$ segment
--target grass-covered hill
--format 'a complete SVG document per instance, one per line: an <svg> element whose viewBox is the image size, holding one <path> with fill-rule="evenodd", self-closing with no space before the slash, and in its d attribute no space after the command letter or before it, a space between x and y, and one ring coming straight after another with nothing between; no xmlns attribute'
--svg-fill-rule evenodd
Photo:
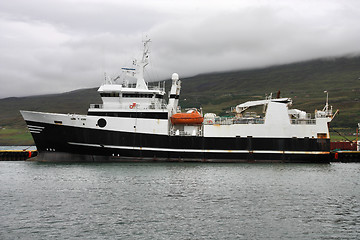
<svg viewBox="0 0 360 240"><path fill-rule="evenodd" d="M190 106L195 102L202 105L205 110L220 113L226 112L229 108L247 100L254 100L263 99L266 94L273 93L274 97L280 89L282 97L291 97L293 100L293 107L313 113L315 109L320 109L324 106L326 98L325 90L329 91L329 104L336 109L340 109L340 114L334 120L332 125L339 127L354 127L360 120L360 57L355 57L351 58L323 59L259 69L221 73L206 74L184 79L182 87L182 99L187 99L181 103L186 106Z"/></svg>
<svg viewBox="0 0 360 240"><path fill-rule="evenodd" d="M293 101L293 107L313 113L315 109L322 109L325 103L326 95L323 90L329 91L329 102L335 109L340 109L340 114L331 122L331 127L342 128L348 128L353 132L360 119L360 57L352 57L350 58L324 59L258 69L218 73L210 73L182 79L182 84L180 104L183 108L203 106L204 112L213 112L219 114L226 115L230 108L245 101L263 99L265 94L273 93L274 97L280 89L282 97L291 97ZM90 103L102 103L95 88L91 89L83 89L61 94L14 98L0 99L0 128L0 144L26 144L31 143L31 136L26 130L25 122L22 120L19 110L29 110L64 113L80 113L85 114ZM170 87L169 80L166 87Z"/></svg>

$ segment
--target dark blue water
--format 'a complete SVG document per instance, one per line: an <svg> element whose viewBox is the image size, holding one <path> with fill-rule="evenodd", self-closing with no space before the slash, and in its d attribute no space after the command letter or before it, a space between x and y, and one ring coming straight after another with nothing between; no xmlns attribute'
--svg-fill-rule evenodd
<svg viewBox="0 0 360 240"><path fill-rule="evenodd" d="M0 239L360 239L360 164L303 165L289 164L222 164L180 163L125 163L103 164L48 164L32 162L0 162Z"/></svg>

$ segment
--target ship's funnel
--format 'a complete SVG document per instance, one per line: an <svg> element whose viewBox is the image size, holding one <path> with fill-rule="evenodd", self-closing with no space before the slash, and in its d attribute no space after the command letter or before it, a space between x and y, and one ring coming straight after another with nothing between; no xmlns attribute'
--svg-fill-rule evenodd
<svg viewBox="0 0 360 240"><path fill-rule="evenodd" d="M178 105L180 91L181 85L181 81L179 80L179 76L177 73L173 73L171 78L172 80L172 85L170 91L169 97L168 108L170 115L170 116L175 113L176 113Z"/></svg>

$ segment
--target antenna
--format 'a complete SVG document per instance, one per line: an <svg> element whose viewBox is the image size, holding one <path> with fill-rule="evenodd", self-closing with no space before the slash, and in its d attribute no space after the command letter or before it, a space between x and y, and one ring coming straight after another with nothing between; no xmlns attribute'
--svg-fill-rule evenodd
<svg viewBox="0 0 360 240"><path fill-rule="evenodd" d="M150 41L151 43L151 39L149 39L146 35L146 40L142 41L144 42L144 47L142 61L144 63L144 67L143 65L144 68L148 63L149 54L148 56L149 52L150 54L149 45Z"/></svg>

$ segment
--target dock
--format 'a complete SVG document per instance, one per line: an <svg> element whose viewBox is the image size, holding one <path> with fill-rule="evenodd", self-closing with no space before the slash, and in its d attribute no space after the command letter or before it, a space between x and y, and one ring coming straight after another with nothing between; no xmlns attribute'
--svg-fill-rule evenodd
<svg viewBox="0 0 360 240"><path fill-rule="evenodd" d="M35 150L0 150L0 161L24 161L29 159L38 155L38 152Z"/></svg>
<svg viewBox="0 0 360 240"><path fill-rule="evenodd" d="M339 151L333 151L331 154L332 162L341 162L345 163L354 162L360 162L360 151L350 151L343 150Z"/></svg>

